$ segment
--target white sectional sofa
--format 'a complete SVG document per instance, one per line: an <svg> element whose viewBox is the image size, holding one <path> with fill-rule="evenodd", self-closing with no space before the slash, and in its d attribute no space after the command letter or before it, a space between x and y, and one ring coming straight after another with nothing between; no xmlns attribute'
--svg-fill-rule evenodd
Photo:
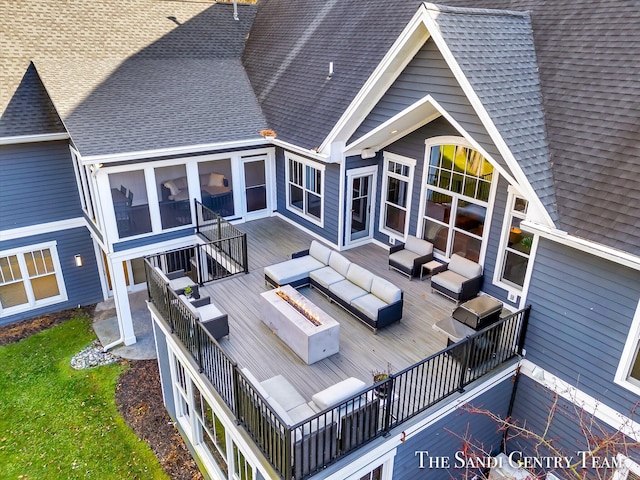
<svg viewBox="0 0 640 480"><path fill-rule="evenodd" d="M266 283L275 286L288 284L295 287L309 285L323 292L331 300L336 302L375 331L402 318L403 300L403 291L388 281L351 262L340 253L313 239L308 250L292 254L292 259L266 267L264 271Z"/></svg>

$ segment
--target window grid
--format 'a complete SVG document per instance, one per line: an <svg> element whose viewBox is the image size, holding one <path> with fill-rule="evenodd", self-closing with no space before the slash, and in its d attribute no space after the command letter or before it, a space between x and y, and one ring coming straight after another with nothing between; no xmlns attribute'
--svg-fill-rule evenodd
<svg viewBox="0 0 640 480"><path fill-rule="evenodd" d="M65 300L67 295L61 280L57 258L57 253L54 247L46 247L0 256L0 310L2 314L6 315L52 303Z"/></svg>
<svg viewBox="0 0 640 480"><path fill-rule="evenodd" d="M522 290L523 285L530 254L532 242L532 237L524 232L519 228L520 223L525 219L528 207L528 202L523 198L515 195L513 200L508 225L509 231L504 233L507 237L507 241L503 255L500 281L519 290Z"/></svg>
<svg viewBox="0 0 640 480"><path fill-rule="evenodd" d="M385 184L386 190L381 218L381 230L404 237L406 233L408 207L410 200L410 186L411 166L398 160L387 159L387 167L385 173Z"/></svg>
<svg viewBox="0 0 640 480"><path fill-rule="evenodd" d="M234 473L234 478L238 480L253 480L253 467L249 464L241 451L234 442L233 444Z"/></svg>
<svg viewBox="0 0 640 480"><path fill-rule="evenodd" d="M192 383L194 409L197 425L201 433L202 442L212 458L223 472L226 476L228 473L228 467L226 459L225 429L223 425L215 414L211 406L203 396L196 385ZM200 438L199 434L196 438Z"/></svg>
<svg viewBox="0 0 640 480"><path fill-rule="evenodd" d="M299 213L315 223L322 222L323 199L322 184L322 170L299 160L292 158L288 158L288 207L294 211Z"/></svg>

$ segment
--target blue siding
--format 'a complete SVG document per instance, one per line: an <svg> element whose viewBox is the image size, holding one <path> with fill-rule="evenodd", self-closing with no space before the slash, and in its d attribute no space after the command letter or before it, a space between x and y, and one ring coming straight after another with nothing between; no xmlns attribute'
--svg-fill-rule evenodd
<svg viewBox="0 0 640 480"><path fill-rule="evenodd" d="M195 227L189 226L182 229L174 230L155 235L147 236L131 240L122 241L114 244L113 246L114 252L122 251L130 249L154 244L179 238L193 236L195 235ZM193 244L197 243L194 236Z"/></svg>
<svg viewBox="0 0 640 480"><path fill-rule="evenodd" d="M169 354L165 335L162 329L160 329L154 320L152 323L154 332L154 336L156 348L159 371L165 406L169 414L174 421L176 420L176 412L172 387Z"/></svg>
<svg viewBox="0 0 640 480"><path fill-rule="evenodd" d="M0 146L0 220L0 231L5 230L78 217L83 216L72 161L67 141L58 141Z"/></svg>
<svg viewBox="0 0 640 480"><path fill-rule="evenodd" d="M560 399L554 407L554 393L527 377L521 375L517 386L512 418L518 425L526 425L527 430L536 434L540 434L548 428L547 438L553 439L554 444L564 456L577 458L577 451L586 450L585 435L581 428L581 422L577 414L583 415L582 426L591 426L593 435L612 435L613 429L597 419L598 428L588 424L592 416L564 399ZM507 444L507 452L522 452L526 455L535 456L531 439L527 439L522 436L511 436ZM599 472L602 476L595 475L595 471L590 469L588 478L611 478L611 472ZM634 461L640 462L640 453L635 448L630 448L629 453ZM548 422L549 414L553 407L556 412L551 422ZM634 440L628 439L630 445L636 444ZM515 432L510 430L510 435Z"/></svg>
<svg viewBox="0 0 640 480"><path fill-rule="evenodd" d="M93 304L103 300L98 267L96 261L93 243L87 228L82 227L32 236L14 240L0 242L0 250L4 251L23 246L53 241L57 241L57 249L68 297L67 301L31 310L6 317L0 318L0 325L6 324L43 314L59 311L65 309ZM83 267L76 267L74 256L80 254L83 260Z"/></svg>
<svg viewBox="0 0 640 480"><path fill-rule="evenodd" d="M411 209L409 223L409 234L415 235L417 226L420 203L421 188L425 157L425 139L446 135L458 135L457 131L443 118L439 118L428 124L412 132L401 139L386 147L385 151L393 153L417 160L414 174ZM382 181L384 161L380 154L379 173L380 178L378 183L376 205L376 231L375 238L382 242L388 242L388 235L378 232L379 206L381 205L384 193L382 190Z"/></svg>
<svg viewBox="0 0 640 480"><path fill-rule="evenodd" d="M428 40L411 61L367 117L358 128L347 144L367 133L422 98L429 94L475 139L482 145L493 158L506 168L505 163L472 106L453 75L433 40Z"/></svg>
<svg viewBox="0 0 640 480"><path fill-rule="evenodd" d="M416 479L447 480L454 478L462 478L463 470L449 469L419 469L419 458L414 452L419 451L428 451L430 457L449 457L452 464L456 463L455 453L463 448L463 437L472 438L475 445L483 445L486 451L492 454L500 453L503 434L497 430L497 426L488 416L480 414L473 414L460 409L439 420L427 429L411 437L398 448L394 463L393 478L408 480ZM513 386L512 379L508 378L504 380L473 400L468 403L474 407L486 409L504 418L507 414Z"/></svg>
<svg viewBox="0 0 640 480"><path fill-rule="evenodd" d="M629 414L638 398L630 392L615 384L613 380L640 296L640 272L541 238L535 260L528 298L532 308L526 341L527 358L535 363L623 414Z"/></svg>
<svg viewBox="0 0 640 480"><path fill-rule="evenodd" d="M276 152L276 179L277 201L277 209L278 213L324 238L333 243L338 243L339 198L340 178L340 166L337 164L326 164L324 185L325 189L323 196L324 200L324 226L323 228L286 209L286 175L284 150L278 148Z"/></svg>

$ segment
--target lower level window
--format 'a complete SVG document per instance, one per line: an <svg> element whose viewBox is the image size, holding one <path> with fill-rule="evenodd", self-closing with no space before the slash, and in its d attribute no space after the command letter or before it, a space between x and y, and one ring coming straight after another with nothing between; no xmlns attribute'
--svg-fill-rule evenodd
<svg viewBox="0 0 640 480"><path fill-rule="evenodd" d="M383 466L381 465L376 468L370 472L360 478L360 480L381 480L382 478L382 472Z"/></svg>
<svg viewBox="0 0 640 480"><path fill-rule="evenodd" d="M240 449L234 443L233 446L234 473L234 478L238 480L253 480L253 467L247 461Z"/></svg>
<svg viewBox="0 0 640 480"><path fill-rule="evenodd" d="M51 243L27 247L10 251L0 252L0 315L7 315L66 300L66 293L55 243Z"/></svg>

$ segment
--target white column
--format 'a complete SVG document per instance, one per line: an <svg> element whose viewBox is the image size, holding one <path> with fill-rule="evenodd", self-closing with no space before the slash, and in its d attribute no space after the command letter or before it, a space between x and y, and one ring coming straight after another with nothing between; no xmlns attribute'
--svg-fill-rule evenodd
<svg viewBox="0 0 640 480"><path fill-rule="evenodd" d="M111 276L112 288L114 298L120 333L125 345L131 345L137 342L134 332L131 311L129 301L124 268L122 260L113 260L109 255L108 259Z"/></svg>

